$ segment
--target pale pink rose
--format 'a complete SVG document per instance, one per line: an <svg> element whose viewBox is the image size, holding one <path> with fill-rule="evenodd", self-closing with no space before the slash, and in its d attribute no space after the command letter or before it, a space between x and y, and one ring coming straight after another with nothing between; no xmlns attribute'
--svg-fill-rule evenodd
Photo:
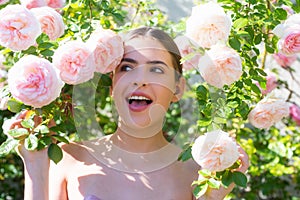
<svg viewBox="0 0 300 200"><path fill-rule="evenodd" d="M272 73L274 72L267 71L266 82L266 89L262 89L258 83L257 84L257 85L260 89L263 95L265 95L269 93L276 88L278 84L277 83L277 79L276 74Z"/></svg>
<svg viewBox="0 0 300 200"><path fill-rule="evenodd" d="M60 46L55 52L53 56L53 64L59 71L61 79L66 83L73 85L79 84L87 81L93 78L95 70L95 66L93 57L91 51L85 43L81 41L76 40L74 41L70 41Z"/></svg>
<svg viewBox="0 0 300 200"><path fill-rule="evenodd" d="M60 94L62 88L64 84L59 77L57 71L49 61L43 58L31 55L22 57L9 71L8 74L8 83L10 91L13 97L27 105L37 108L47 105L56 99Z"/></svg>
<svg viewBox="0 0 300 200"><path fill-rule="evenodd" d="M13 117L9 119L5 119L2 126L3 133L10 138L12 138L8 132L10 129L11 131L12 125L15 121L16 123L17 117L18 116L13 116Z"/></svg>
<svg viewBox="0 0 300 200"><path fill-rule="evenodd" d="M176 38L174 40L178 47L182 58L185 59L183 63L182 61L183 68L184 70L188 70L197 69L200 57L202 56L198 51L197 53L197 49L199 49L199 47L195 42L188 38L184 36L180 36ZM189 59L186 59L187 58Z"/></svg>
<svg viewBox="0 0 300 200"><path fill-rule="evenodd" d="M296 26L295 26L288 28L290 29L286 29L282 37L283 38L280 38L277 44L279 52L280 52L286 55L292 55L300 52L300 25Z"/></svg>
<svg viewBox="0 0 300 200"><path fill-rule="evenodd" d="M46 0L47 4L47 6L57 9L62 8L65 6L66 2L66 0Z"/></svg>
<svg viewBox="0 0 300 200"><path fill-rule="evenodd" d="M49 36L50 40L55 40L61 36L63 35L65 26L64 25L63 19L61 15L55 10L52 8L46 6L44 7L35 8L31 9L31 10L40 22L42 31L43 32Z"/></svg>
<svg viewBox="0 0 300 200"><path fill-rule="evenodd" d="M289 68L297 59L297 55L295 54L293 54L289 56L285 55L281 53L277 53L273 54L273 56L276 61L281 67L285 68Z"/></svg>
<svg viewBox="0 0 300 200"><path fill-rule="evenodd" d="M194 160L203 168L213 172L222 171L230 167L238 160L239 156L238 146L234 140L230 137L228 133L221 130L216 130L214 131L208 132L198 137L192 147L192 155Z"/></svg>
<svg viewBox="0 0 300 200"><path fill-rule="evenodd" d="M9 0L0 0L0 5L3 5L9 2Z"/></svg>
<svg viewBox="0 0 300 200"><path fill-rule="evenodd" d="M211 46L216 44L220 41L227 41L231 30L232 22L230 16L225 13L223 8L219 4L215 3L207 3L205 4L199 5L192 8L192 12L191 16L187 19L186 24L186 35L198 43L202 47L206 48L210 48Z"/></svg>
<svg viewBox="0 0 300 200"><path fill-rule="evenodd" d="M278 122L284 117L288 116L289 114L289 108L288 103L280 99L272 98L264 98L264 99L257 103L257 104L250 112L248 116L249 121L254 127L259 128L268 128Z"/></svg>
<svg viewBox="0 0 300 200"><path fill-rule="evenodd" d="M20 0L20 3L24 6L29 9L34 8L40 7L47 6L47 4L46 0Z"/></svg>
<svg viewBox="0 0 300 200"><path fill-rule="evenodd" d="M14 51L18 51L25 50L36 43L36 38L41 34L41 30L40 25L36 17L29 10L24 7L20 5L8 5L0 11L0 45L9 48Z"/></svg>
<svg viewBox="0 0 300 200"><path fill-rule="evenodd" d="M87 42L88 46L92 50L94 58L96 65L96 71L104 74L113 71L119 64L120 63L123 56L124 52L123 42L121 36L117 35L114 31L107 29L100 29L93 32Z"/></svg>
<svg viewBox="0 0 300 200"><path fill-rule="evenodd" d="M205 55L200 58L198 66L198 69L206 82L216 87L221 88L225 85L229 85L238 80L243 73L242 68L242 64L241 59L239 54L231 48L221 45L213 45L211 49L205 52Z"/></svg>
<svg viewBox="0 0 300 200"><path fill-rule="evenodd" d="M7 110L8 108L7 101L8 103L9 97L8 96L2 97L0 95L0 110Z"/></svg>
<svg viewBox="0 0 300 200"><path fill-rule="evenodd" d="M292 119L296 122L296 124L300 126L300 107L295 104L294 104L292 105L291 105L289 109L290 111L290 115Z"/></svg>

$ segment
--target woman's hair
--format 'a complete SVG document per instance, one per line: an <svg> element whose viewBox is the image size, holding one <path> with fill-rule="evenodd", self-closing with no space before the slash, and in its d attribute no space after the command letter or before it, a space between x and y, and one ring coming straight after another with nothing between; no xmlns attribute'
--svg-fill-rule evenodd
<svg viewBox="0 0 300 200"><path fill-rule="evenodd" d="M160 42L166 50L170 53L172 60L173 66L176 72L175 73L176 80L180 80L179 79L182 73L182 69L181 58L180 52L176 44L172 38L166 33L162 30L150 27L143 27L135 29L134 29L128 32L124 38L124 42L128 41L136 37L144 36L153 38Z"/></svg>

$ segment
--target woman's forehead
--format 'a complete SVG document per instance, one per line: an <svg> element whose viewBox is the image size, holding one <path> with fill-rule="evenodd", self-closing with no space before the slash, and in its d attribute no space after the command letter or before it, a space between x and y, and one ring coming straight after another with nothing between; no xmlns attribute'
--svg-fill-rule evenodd
<svg viewBox="0 0 300 200"><path fill-rule="evenodd" d="M124 58L131 57L142 57L150 59L162 59L168 62L172 63L170 54L159 41L156 40L148 37L137 37L125 42L124 46L125 50L124 54Z"/></svg>

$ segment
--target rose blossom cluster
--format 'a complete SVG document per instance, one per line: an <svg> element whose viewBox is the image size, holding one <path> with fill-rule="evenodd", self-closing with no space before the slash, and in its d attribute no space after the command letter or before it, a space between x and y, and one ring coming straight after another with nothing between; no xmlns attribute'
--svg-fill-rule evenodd
<svg viewBox="0 0 300 200"><path fill-rule="evenodd" d="M208 132L203 135L199 136L195 141L192 147L192 151L191 152L194 160L204 169L214 172L222 171L231 166L238 160L240 154L238 150L238 147L235 141L230 137L228 133L221 130L216 130L214 131Z"/></svg>
<svg viewBox="0 0 300 200"><path fill-rule="evenodd" d="M64 25L62 17L52 8L48 7L42 7L36 8L32 11L21 5L16 4L14 5L9 5L4 8L0 10L0 45L1 45L14 51L20 51L28 49L31 46L36 44L36 40L39 35L43 32L48 35L50 39L54 40L63 35L64 29Z"/></svg>
<svg viewBox="0 0 300 200"><path fill-rule="evenodd" d="M205 81L211 85L221 89L225 85L230 85L239 79L243 72L242 69L242 61L239 54L231 48L225 45L228 39L231 30L232 24L230 16L226 14L223 8L218 3L206 3L193 7L191 16L186 20L186 36L190 37L189 43L185 42L178 43L179 48L183 57L189 54L193 53L193 47L196 46L207 49L204 55L196 54L190 59L186 63L190 65L189 68L192 66L197 66L196 68L200 73ZM193 41L197 44L195 45L190 41Z"/></svg>
<svg viewBox="0 0 300 200"><path fill-rule="evenodd" d="M83 42L78 40L74 41L69 41L62 45L58 48L53 56L53 61L54 65L59 71L61 79L66 83L73 85L79 84L87 81L93 78L94 72L107 73L113 71L117 67L120 62L124 52L123 42L121 36L114 32L110 30L106 29L100 29L93 32L87 42Z"/></svg>
<svg viewBox="0 0 300 200"><path fill-rule="evenodd" d="M57 98L60 94L62 88L65 83L72 85L83 83L93 78L96 68L95 61L98 54L94 52L97 48L91 48L87 43L77 40L76 40L66 42L57 48L53 56L53 63L50 63L48 60L31 55L22 57L9 71L8 76L8 83L10 91L13 97L27 105L37 108L47 105ZM121 60L124 51L123 46L123 42L115 32L108 30L100 29L103 31L95 31L95 33L101 42L103 55L106 55L105 59L101 58L97 65L99 69L98 71L109 72L115 69ZM101 40L102 36L106 40Z"/></svg>
<svg viewBox="0 0 300 200"><path fill-rule="evenodd" d="M280 121L283 117L287 117L289 114L289 107L288 103L280 99L268 97L265 98L259 102L257 104L250 112L248 116L249 121L254 127L259 128L268 128Z"/></svg>

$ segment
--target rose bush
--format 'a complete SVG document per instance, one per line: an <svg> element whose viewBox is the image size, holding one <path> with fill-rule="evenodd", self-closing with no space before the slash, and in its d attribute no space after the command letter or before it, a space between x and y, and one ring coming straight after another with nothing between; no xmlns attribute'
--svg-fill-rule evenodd
<svg viewBox="0 0 300 200"><path fill-rule="evenodd" d="M31 55L22 57L9 71L8 74L8 85L11 93L13 97L27 105L29 105L35 108L40 108L50 103L56 99L60 94L62 88L64 84L59 77L57 72L53 66L48 60Z"/></svg>
<svg viewBox="0 0 300 200"><path fill-rule="evenodd" d="M0 11L0 19L1 17L0 26L0 45L9 48L14 51L18 51L25 50L31 46L35 44L37 37L41 34L41 30L40 25L36 17L27 9L20 5L8 5Z"/></svg>

